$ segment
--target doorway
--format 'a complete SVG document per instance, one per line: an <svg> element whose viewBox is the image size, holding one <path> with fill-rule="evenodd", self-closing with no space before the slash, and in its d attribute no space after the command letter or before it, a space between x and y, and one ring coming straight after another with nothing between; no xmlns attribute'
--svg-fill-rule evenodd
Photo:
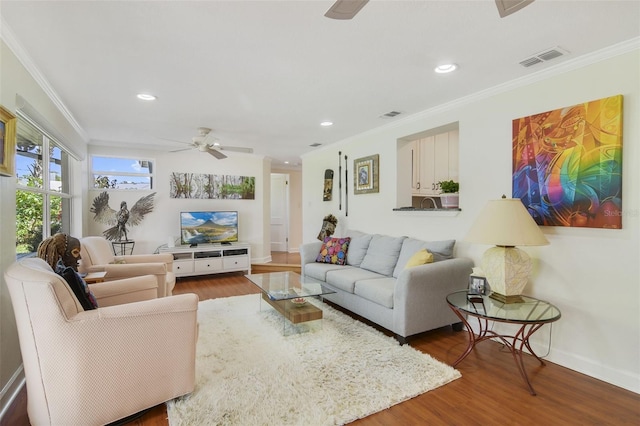
<svg viewBox="0 0 640 426"><path fill-rule="evenodd" d="M280 173L271 173L271 218L270 222L271 238L271 243L270 247L271 251L288 252L289 226L289 175Z"/></svg>

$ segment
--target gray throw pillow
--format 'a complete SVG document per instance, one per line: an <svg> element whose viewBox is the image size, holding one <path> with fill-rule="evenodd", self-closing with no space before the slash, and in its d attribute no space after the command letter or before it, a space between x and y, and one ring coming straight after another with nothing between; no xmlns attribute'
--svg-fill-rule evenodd
<svg viewBox="0 0 640 426"><path fill-rule="evenodd" d="M366 234L359 231L353 231L349 230L351 231L347 231L347 236L351 237L351 240L348 253L347 254L347 264L352 266L359 267L361 264L367 252L372 236L371 234Z"/></svg>
<svg viewBox="0 0 640 426"><path fill-rule="evenodd" d="M404 268L409 259L417 252L423 249L427 250L433 254L434 262L453 258L453 251L455 243L455 240L430 241L425 241L412 238L406 238L403 242L397 264L393 272L393 276L397 278Z"/></svg>
<svg viewBox="0 0 640 426"><path fill-rule="evenodd" d="M362 268L387 276L391 276L398 260L403 241L407 237L394 237L379 235L377 234L372 236L367 252L360 266Z"/></svg>

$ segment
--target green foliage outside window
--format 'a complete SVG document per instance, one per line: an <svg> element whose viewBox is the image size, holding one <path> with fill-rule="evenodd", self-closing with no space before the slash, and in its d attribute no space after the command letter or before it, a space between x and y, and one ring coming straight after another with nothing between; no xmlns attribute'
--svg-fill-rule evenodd
<svg viewBox="0 0 640 426"><path fill-rule="evenodd" d="M39 244L43 239L44 199L43 194L39 193L21 190L16 190L16 253L21 254L32 253L36 251ZM61 231L62 201L62 197L50 197L50 212L51 218L50 231L52 235ZM26 177L27 181L29 187L38 187L42 185L42 178L32 175Z"/></svg>

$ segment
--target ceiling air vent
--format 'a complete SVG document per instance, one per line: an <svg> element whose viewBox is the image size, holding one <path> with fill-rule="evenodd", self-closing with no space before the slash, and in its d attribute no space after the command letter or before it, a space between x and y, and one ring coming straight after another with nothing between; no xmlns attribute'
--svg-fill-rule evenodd
<svg viewBox="0 0 640 426"><path fill-rule="evenodd" d="M554 47L538 53L534 55L519 62L523 67L528 67L547 61L551 60L569 53L566 51L558 47Z"/></svg>
<svg viewBox="0 0 640 426"><path fill-rule="evenodd" d="M391 111L387 113L386 113L381 116L381 118L391 118L396 117L396 116L401 114L401 112L395 111Z"/></svg>
<svg viewBox="0 0 640 426"><path fill-rule="evenodd" d="M314 143L309 146L311 147L317 147L323 145L320 143Z"/></svg>

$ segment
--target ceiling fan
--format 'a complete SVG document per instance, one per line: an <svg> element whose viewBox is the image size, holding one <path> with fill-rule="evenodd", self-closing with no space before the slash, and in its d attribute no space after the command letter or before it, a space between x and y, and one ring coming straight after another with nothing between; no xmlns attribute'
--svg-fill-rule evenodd
<svg viewBox="0 0 640 426"><path fill-rule="evenodd" d="M191 143L178 141L178 142L190 145L190 148L179 149L169 152L177 152L192 149L196 149L201 152L206 152L218 159L223 159L228 157L220 151L230 151L248 153L252 153L254 149L250 148L223 146L216 142L217 138L213 137L211 131L212 129L204 127L198 127L198 135L193 137Z"/></svg>
<svg viewBox="0 0 640 426"><path fill-rule="evenodd" d="M367 4L369 0L337 0L327 11L324 16L332 19L345 20L351 19ZM534 1L535 0L495 0L500 17L505 17L521 9Z"/></svg>

